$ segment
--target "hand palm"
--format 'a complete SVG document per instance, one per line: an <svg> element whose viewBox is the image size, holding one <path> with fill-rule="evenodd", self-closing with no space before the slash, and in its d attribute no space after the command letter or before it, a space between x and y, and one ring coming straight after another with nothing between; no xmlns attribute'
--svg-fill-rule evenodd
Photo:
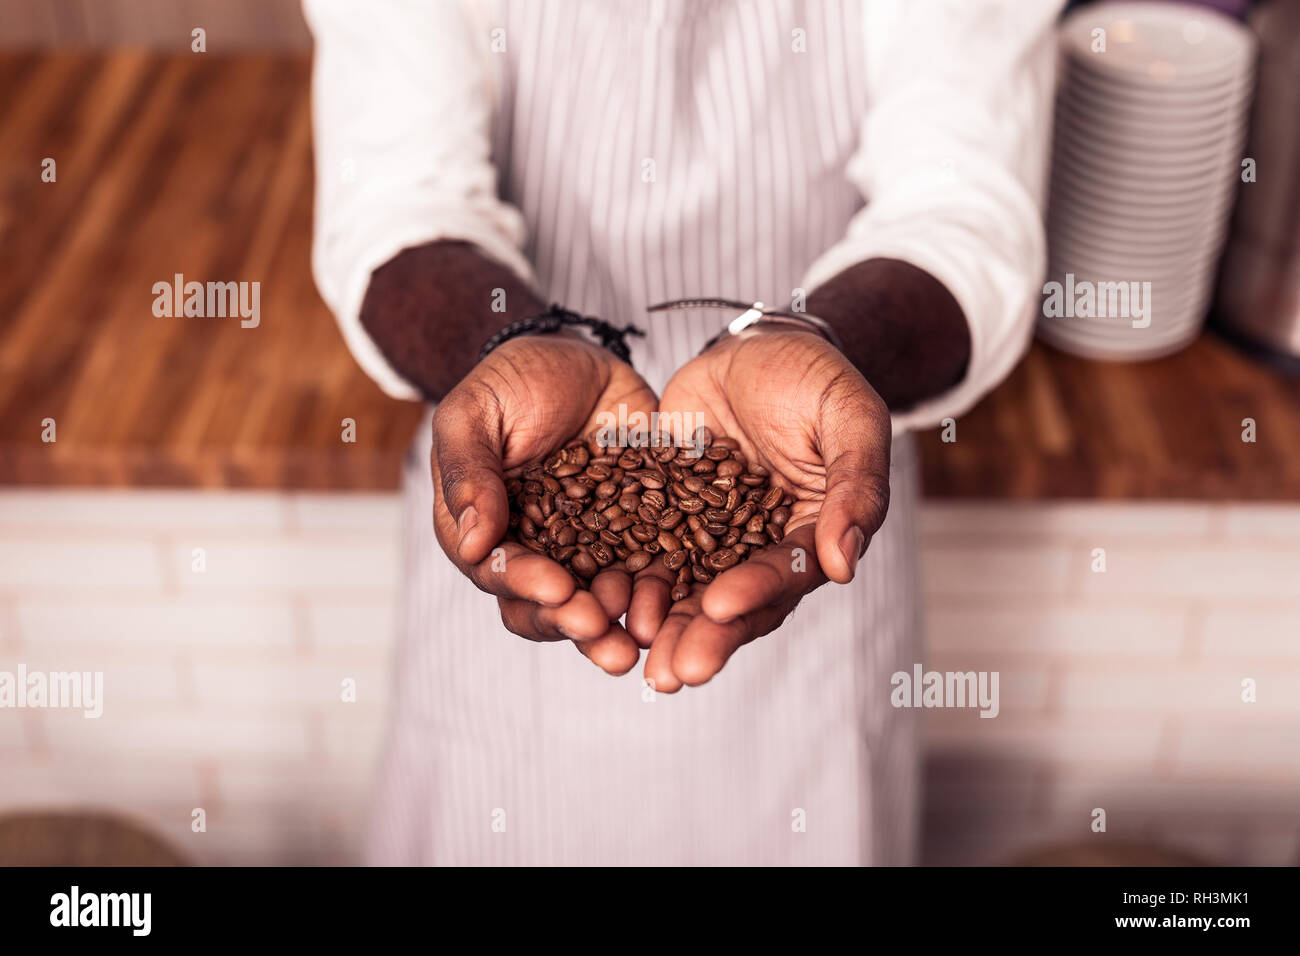
<svg viewBox="0 0 1300 956"><path fill-rule="evenodd" d="M783 539L666 608L651 640L645 675L662 691L710 680L737 647L776 628L805 594L825 582L828 575L841 582L849 580L868 536L883 518L888 492L889 416L881 400L842 354L816 335L779 329L726 340L682 367L665 388L659 411L692 415L694 422L736 439L751 464L767 468L771 481L794 498ZM644 623L629 616L629 627L644 643Z"/></svg>

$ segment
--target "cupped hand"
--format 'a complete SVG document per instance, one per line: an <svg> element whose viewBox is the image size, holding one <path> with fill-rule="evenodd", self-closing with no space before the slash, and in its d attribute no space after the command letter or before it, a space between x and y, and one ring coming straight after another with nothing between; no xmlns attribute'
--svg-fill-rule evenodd
<svg viewBox="0 0 1300 956"><path fill-rule="evenodd" d="M632 600L632 583L625 571L607 570L593 578L589 591L578 589L571 574L558 563L506 538L509 515L505 477L526 465L545 458L575 436L592 431L601 412L617 413L618 405L649 414L656 406L656 396L636 372L609 352L574 335L563 333L512 339L492 351L439 404L433 420L432 474L435 493L434 526L439 543L455 565L479 588L497 597L504 626L514 633L535 641L572 640L581 652L607 672L621 675L636 665L640 649L619 622Z"/></svg>
<svg viewBox="0 0 1300 956"><path fill-rule="evenodd" d="M889 495L890 414L884 402L839 350L816 334L783 326L766 326L724 339L681 368L668 383L659 405L659 412L691 414L693 423L738 440L748 461L768 469L770 481L794 499L782 538L673 603L667 580L653 567L642 574L661 577L657 585L638 586L628 613L627 628L640 646L649 646L644 675L658 691L669 692L710 680L740 646L775 629L805 595L829 580L848 583L872 536L885 518Z"/></svg>

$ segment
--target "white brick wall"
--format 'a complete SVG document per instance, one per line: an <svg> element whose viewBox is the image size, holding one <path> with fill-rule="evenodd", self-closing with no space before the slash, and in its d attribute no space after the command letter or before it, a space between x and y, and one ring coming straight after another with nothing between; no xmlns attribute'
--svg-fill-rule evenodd
<svg viewBox="0 0 1300 956"><path fill-rule="evenodd" d="M0 710L0 812L24 806L104 806L146 821L197 861L215 863L319 863L357 860L383 724L396 612L399 512L394 496L173 492L5 492L0 493L0 669L99 670L105 674L105 714L96 721L71 712ZM1001 714L991 721L968 711L928 710L925 860L936 863L999 862L1058 840L1143 839L1230 862L1275 864L1300 861L1300 506L930 503L922 516L929 669L999 671ZM1107 809L1107 834L1089 832L1093 807ZM207 833L191 832L191 811L207 811ZM1106 548L1106 573L1091 571L1093 548ZM341 681L356 680L358 702L341 701ZM1242 678L1256 681L1256 703L1241 701ZM192 572L192 548L204 548L207 570Z"/></svg>
<svg viewBox="0 0 1300 956"><path fill-rule="evenodd" d="M9 491L0 493L0 670L98 670L104 672L104 716L94 721L70 711L0 711L0 750L6 761L0 784L0 811L35 806L110 808L149 824L196 861L212 863L316 863L356 861L382 728L395 618L399 507L394 495L291 495L266 493ZM200 806L207 813L207 833L191 832L191 813ZM342 680L356 681L357 703L342 701ZM193 548L204 548L205 572L192 571Z"/></svg>
<svg viewBox="0 0 1300 956"><path fill-rule="evenodd" d="M925 857L935 863L997 863L1044 842L1133 839L1164 844L1226 863L1275 864L1300 862L1300 505L1100 504L1085 503L1018 504L929 503L922 522L928 633L928 666L938 669L986 668L1019 675L1032 672L1048 686L1039 708L1006 708L998 720L962 719L973 715L932 710L927 723L928 764ZM1106 834L1090 831L1094 807L1107 812ZM1255 680L1256 702L1242 701L1242 679ZM1105 548L1106 571L1092 571L1094 548ZM975 565L986 549L993 559Z"/></svg>

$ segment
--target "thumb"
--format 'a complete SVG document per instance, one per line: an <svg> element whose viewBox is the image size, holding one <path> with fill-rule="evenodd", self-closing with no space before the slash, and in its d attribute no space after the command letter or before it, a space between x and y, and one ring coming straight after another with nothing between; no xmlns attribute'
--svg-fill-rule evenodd
<svg viewBox="0 0 1300 956"><path fill-rule="evenodd" d="M890 492L889 467L891 433L887 412L881 427L878 415L869 402L862 402L856 411L831 411L834 419L827 428L819 428L819 441L826 466L826 493L815 527L815 543L819 564L830 579L839 583L847 583L852 580L858 560L862 557L871 538L881 525L887 512Z"/></svg>
<svg viewBox="0 0 1300 956"><path fill-rule="evenodd" d="M507 533L508 505L502 474L501 427L499 417L469 397L452 392L435 412L433 444L435 495L441 493L443 505L455 523L452 542L459 560L472 565L482 561Z"/></svg>

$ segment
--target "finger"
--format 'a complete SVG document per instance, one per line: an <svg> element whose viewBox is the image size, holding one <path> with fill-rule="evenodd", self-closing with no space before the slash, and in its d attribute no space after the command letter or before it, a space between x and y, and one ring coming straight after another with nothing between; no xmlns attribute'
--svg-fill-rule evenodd
<svg viewBox="0 0 1300 956"><path fill-rule="evenodd" d="M839 583L850 582L869 541L884 520L889 501L890 426L888 417L869 396L856 392L836 402L834 395L823 403L817 438L822 457L826 464L826 493L816 523L816 546L819 563L828 577ZM829 416L834 422L825 424Z"/></svg>
<svg viewBox="0 0 1300 956"><path fill-rule="evenodd" d="M627 630L639 646L645 648L651 647L656 636L662 627L672 604L671 591L676 579L674 572L668 570L660 559L656 559L652 564L636 575L626 621Z"/></svg>
<svg viewBox="0 0 1300 956"><path fill-rule="evenodd" d="M818 555L814 548L814 531L813 526L805 525L787 533L779 545L769 545L751 555L747 560L717 576L704 592L701 604L704 613L713 622L724 623L769 606L791 604L826 581L826 577L819 566Z"/></svg>
<svg viewBox="0 0 1300 956"><path fill-rule="evenodd" d="M654 636L648 652L644 671L645 678L656 692L675 693L683 686L673 667L673 658L680 636L699 613L699 601L703 588L696 584L688 597L672 604L665 617L662 625Z"/></svg>
<svg viewBox="0 0 1300 956"><path fill-rule="evenodd" d="M737 618L725 623L719 623L700 613L693 617L680 632L674 645L671 660L672 671L678 681L687 686L700 686L717 674L737 648L749 639L745 618Z"/></svg>
<svg viewBox="0 0 1300 956"><path fill-rule="evenodd" d="M671 668L677 678L687 686L697 686L712 679L740 647L778 628L797 605L802 595L793 595L727 622L719 623L702 614L695 616L680 633L673 649Z"/></svg>
<svg viewBox="0 0 1300 956"><path fill-rule="evenodd" d="M577 590L569 600L559 607L545 607L529 601L506 599L499 599L503 624L513 633L532 640L545 641L572 640L576 643L592 641L606 634L610 626L602 607L588 591Z"/></svg>
<svg viewBox="0 0 1300 956"><path fill-rule="evenodd" d="M627 613L632 591L632 578L626 571L609 569L602 571L593 578L589 586L592 594L601 605L606 615L607 622L619 621Z"/></svg>
<svg viewBox="0 0 1300 956"><path fill-rule="evenodd" d="M522 600L553 607L568 602L577 589L573 577L561 565L547 557L536 553L513 541L502 541L483 561L471 565L457 564L461 571L480 589L499 598Z"/></svg>
<svg viewBox="0 0 1300 956"><path fill-rule="evenodd" d="M620 624L611 624L604 635L591 641L575 642L575 647L585 656L603 670L612 676L621 676L631 670L639 660L640 651L636 643Z"/></svg>
<svg viewBox="0 0 1300 956"><path fill-rule="evenodd" d="M458 389L447 396L435 412L432 455L435 495L441 494L443 505L455 525L454 552L466 563L480 562L507 532L508 503L501 471L502 449L499 415L481 401Z"/></svg>

